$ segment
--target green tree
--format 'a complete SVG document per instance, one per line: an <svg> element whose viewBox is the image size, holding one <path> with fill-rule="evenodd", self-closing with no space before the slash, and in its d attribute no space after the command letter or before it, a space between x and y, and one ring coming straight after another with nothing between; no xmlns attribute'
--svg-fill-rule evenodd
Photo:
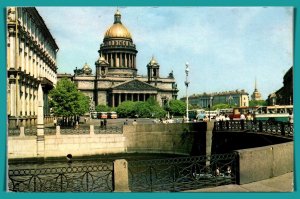
<svg viewBox="0 0 300 199"><path fill-rule="evenodd" d="M177 116L181 116L185 114L186 110L186 106L185 102L184 102L180 100L170 100L169 103L169 111L171 115Z"/></svg>
<svg viewBox="0 0 300 199"><path fill-rule="evenodd" d="M107 112L111 111L111 108L109 106L102 104L98 105L95 107L95 109L98 113L99 112Z"/></svg>
<svg viewBox="0 0 300 199"><path fill-rule="evenodd" d="M87 112L88 112L89 108L89 98L82 93L78 91L75 84L69 80L65 78L59 81L58 80L56 87L51 90L49 94L50 100L50 106L53 110L53 112L56 116L60 116L68 118L82 115Z"/></svg>
<svg viewBox="0 0 300 199"><path fill-rule="evenodd" d="M263 100L251 100L250 102L249 100L249 105L250 107L261 106L267 106L267 101Z"/></svg>
<svg viewBox="0 0 300 199"><path fill-rule="evenodd" d="M125 101L121 103L116 109L117 113L118 113L119 117L133 117L135 114L135 102L131 101Z"/></svg>
<svg viewBox="0 0 300 199"><path fill-rule="evenodd" d="M135 106L134 111L136 116L137 115L139 117L144 117L142 118L151 117L152 111L151 106L148 102L144 102L140 101L141 102L135 102Z"/></svg>
<svg viewBox="0 0 300 199"><path fill-rule="evenodd" d="M227 104L217 104L213 106L212 109L212 110L223 109L231 108L234 106Z"/></svg>

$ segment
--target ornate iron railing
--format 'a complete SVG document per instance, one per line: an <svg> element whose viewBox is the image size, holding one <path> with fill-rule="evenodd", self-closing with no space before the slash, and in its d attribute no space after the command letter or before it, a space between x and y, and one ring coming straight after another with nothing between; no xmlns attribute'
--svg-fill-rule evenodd
<svg viewBox="0 0 300 199"><path fill-rule="evenodd" d="M20 134L20 129L13 128L15 129L8 129L8 136L19 136Z"/></svg>
<svg viewBox="0 0 300 199"><path fill-rule="evenodd" d="M104 127L99 127L96 129L95 127L94 133L97 134L120 134L124 133L122 131L122 126L108 126Z"/></svg>
<svg viewBox="0 0 300 199"><path fill-rule="evenodd" d="M31 169L16 169L8 171L8 183L9 191L16 192L109 192L113 191L113 163L107 163L101 162L101 164L94 165L88 166L78 166L74 167L71 165L68 167L49 168Z"/></svg>
<svg viewBox="0 0 300 199"><path fill-rule="evenodd" d="M200 188L216 186L228 184L236 184L237 168L237 153L232 153L230 154L221 154L209 156L185 157L179 158L136 161L129 161L129 187L132 192L148 192L165 191L176 192L186 190L200 189Z"/></svg>
<svg viewBox="0 0 300 199"><path fill-rule="evenodd" d="M253 132L270 134L289 137L293 137L294 131L293 124L291 124L284 122L277 122L257 121L244 121L244 126L241 121L218 121L220 122L215 122L214 126L214 130L217 131L238 131L245 130Z"/></svg>
<svg viewBox="0 0 300 199"><path fill-rule="evenodd" d="M37 135L37 128L35 127L31 127L33 128L25 128L24 132L25 134L25 136L33 136Z"/></svg>
<svg viewBox="0 0 300 199"><path fill-rule="evenodd" d="M66 129L62 128L61 130L60 128L60 134L65 135L70 135L85 134L90 134L90 129L88 128L77 128L79 129L70 128Z"/></svg>
<svg viewBox="0 0 300 199"><path fill-rule="evenodd" d="M56 133L56 128L51 127L49 128L44 128L44 134L47 135L55 135Z"/></svg>

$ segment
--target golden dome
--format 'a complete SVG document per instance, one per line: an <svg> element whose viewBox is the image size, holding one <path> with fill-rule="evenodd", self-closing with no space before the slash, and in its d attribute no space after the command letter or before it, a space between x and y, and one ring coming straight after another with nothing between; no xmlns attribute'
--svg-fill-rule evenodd
<svg viewBox="0 0 300 199"><path fill-rule="evenodd" d="M159 65L155 58L154 57L153 55L152 58L149 63L148 65L153 66L158 66Z"/></svg>
<svg viewBox="0 0 300 199"><path fill-rule="evenodd" d="M114 16L114 18L115 20L113 25L107 30L105 34L104 39L109 38L126 38L131 39L131 35L130 33L125 26L122 25L121 20L121 15L119 11L120 10L117 10Z"/></svg>
<svg viewBox="0 0 300 199"><path fill-rule="evenodd" d="M89 69L90 68L88 64L86 62L85 65L84 64L83 69Z"/></svg>

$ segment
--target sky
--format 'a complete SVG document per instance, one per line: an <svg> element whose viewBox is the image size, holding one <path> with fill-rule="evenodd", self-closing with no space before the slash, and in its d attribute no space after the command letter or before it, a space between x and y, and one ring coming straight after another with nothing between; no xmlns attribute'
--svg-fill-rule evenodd
<svg viewBox="0 0 300 199"><path fill-rule="evenodd" d="M276 91L283 86L283 76L293 64L293 7L287 7L118 7L122 17L122 23L129 30L138 51L137 58L138 75L147 75L146 67L153 55L160 65L160 77L167 77L172 70L179 90L178 98L185 97L185 66L187 62L190 69L188 95L243 89L251 95L254 90L255 78L257 82L257 88L265 100L269 94ZM114 23L114 17L117 7L36 7L57 43L59 47L57 61L58 73L73 73L74 67L81 68L86 63L95 71L95 62L99 56L98 52L106 31Z"/></svg>

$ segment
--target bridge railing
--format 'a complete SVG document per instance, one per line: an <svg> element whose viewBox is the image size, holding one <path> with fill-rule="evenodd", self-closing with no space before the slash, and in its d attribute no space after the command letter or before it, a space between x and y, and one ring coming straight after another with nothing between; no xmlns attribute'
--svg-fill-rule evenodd
<svg viewBox="0 0 300 199"><path fill-rule="evenodd" d="M109 192L113 191L113 162L103 162L94 165L84 166L75 166L71 165L68 167L45 168L33 169L10 169L8 172L8 190L12 192Z"/></svg>
<svg viewBox="0 0 300 199"><path fill-rule="evenodd" d="M93 134L122 134L123 132L122 126L116 126L98 127L96 128L92 125L88 126L82 126L78 128L64 127L59 126L51 127L45 127L44 130L44 134L47 135L58 135L56 134L65 135L79 135L86 134L84 135ZM22 136L36 136L37 134L37 128L35 127L18 127L20 128L8 129L8 136L15 136L13 137Z"/></svg>
<svg viewBox="0 0 300 199"><path fill-rule="evenodd" d="M278 122L258 121L245 121L238 120L234 121L219 121L215 122L214 126L214 130L217 131L250 131L254 132L272 134L276 134L282 136L293 137L294 128L292 124L285 122Z"/></svg>
<svg viewBox="0 0 300 199"><path fill-rule="evenodd" d="M230 154L220 154L209 156L186 157L167 159L128 161L129 175L129 190L136 192L150 192L163 191L174 192L204 188L229 184L235 184L237 180L237 155L235 152Z"/></svg>

